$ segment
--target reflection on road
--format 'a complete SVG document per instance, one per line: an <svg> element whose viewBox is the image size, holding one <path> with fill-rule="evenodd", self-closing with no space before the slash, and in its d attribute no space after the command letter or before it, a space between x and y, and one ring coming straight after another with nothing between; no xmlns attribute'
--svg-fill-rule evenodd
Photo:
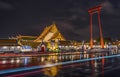
<svg viewBox="0 0 120 77"><path fill-rule="evenodd" d="M79 60L80 59L80 55L79 54L73 55L68 55L64 54L66 55L63 55L56 53L54 54L49 55L34 57L1 57L0 59L0 63L1 67L0 65L0 70L5 69L9 69L7 68L11 69L10 68L25 67L39 65L44 65L44 62L47 62L45 61L55 63L68 61L75 60ZM8 65L9 63L9 67Z"/></svg>
<svg viewBox="0 0 120 77"><path fill-rule="evenodd" d="M74 61L86 59L99 57L108 56L108 54L106 53L98 53L78 54L73 54L75 55L70 54L66 54L62 55L62 54L55 53L55 54L48 55L35 57L14 57L4 58L6 57L0 58L0 70L13 68L28 67L37 66L41 66L46 65L47 67L40 69L33 70L29 71L20 72L16 74L17 73L12 73L8 76L9 75L3 77L13 77L17 76L26 77L34 77L32 76L39 77L70 77L94 77L98 76L100 77L104 77L105 72L109 72L111 69L112 71L114 66L114 69L120 68L119 66L120 62L120 57L109 58L105 58L88 60L83 62L79 62L75 63ZM60 64L62 65L58 65L52 66L56 63L68 62L69 61L74 62L70 64L64 64L66 65Z"/></svg>
<svg viewBox="0 0 120 77"><path fill-rule="evenodd" d="M55 66L53 67L43 68L43 70L42 70L44 74L51 77L55 77L57 74L59 70L59 67L58 69L59 66ZM50 55L44 60L43 60L44 64L45 65L49 66L54 63L57 63L59 59L58 56L50 56ZM41 58L43 59L44 59L45 58ZM57 53L56 55L58 55ZM59 62L60 62L60 61L59 60Z"/></svg>

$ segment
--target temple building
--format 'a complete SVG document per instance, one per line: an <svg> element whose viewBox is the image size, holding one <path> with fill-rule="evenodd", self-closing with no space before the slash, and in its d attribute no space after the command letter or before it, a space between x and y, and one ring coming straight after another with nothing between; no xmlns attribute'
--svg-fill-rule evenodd
<svg viewBox="0 0 120 77"><path fill-rule="evenodd" d="M11 38L8 40L13 39L17 41L15 42L17 47L20 46L19 49L20 52L27 52L31 51L29 52L36 51L42 52L49 51L47 52L51 51L56 52L63 51L78 50L80 47L79 48L80 44L80 43L76 41L70 41L65 39L65 38L60 32L55 23L52 24L52 25L45 27L42 33L38 36L24 36L20 35L13 38ZM1 45L3 41L0 41L0 43ZM12 44L11 42L8 42L8 44ZM3 44L5 45L3 46L9 46L7 45ZM15 45L11 45L13 46Z"/></svg>
<svg viewBox="0 0 120 77"><path fill-rule="evenodd" d="M76 41L69 41L65 39L65 38L61 33L57 27L55 23L52 24L52 25L45 27L43 31L38 37L36 36L20 36L22 35L17 36L18 42L21 46L31 46L34 50L41 51L56 51L56 52L61 50L64 51L68 50L69 51L71 49L75 49L77 48L78 50L78 46L81 44Z"/></svg>
<svg viewBox="0 0 120 77"><path fill-rule="evenodd" d="M4 53L7 52L12 53L14 50L15 53L19 52L21 47L18 43L17 39L0 39L0 53Z"/></svg>

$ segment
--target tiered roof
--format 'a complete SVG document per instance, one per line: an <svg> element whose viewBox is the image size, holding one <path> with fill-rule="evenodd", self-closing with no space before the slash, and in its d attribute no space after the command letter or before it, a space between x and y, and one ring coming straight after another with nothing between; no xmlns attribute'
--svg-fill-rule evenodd
<svg viewBox="0 0 120 77"><path fill-rule="evenodd" d="M18 44L18 43L17 39L0 39L0 46L17 46Z"/></svg>
<svg viewBox="0 0 120 77"><path fill-rule="evenodd" d="M33 41L38 42L42 42L42 41L46 42L52 40L58 40L65 41L65 39L56 26L56 24L53 24L47 27L43 30L42 34L40 34L40 36L35 40Z"/></svg>

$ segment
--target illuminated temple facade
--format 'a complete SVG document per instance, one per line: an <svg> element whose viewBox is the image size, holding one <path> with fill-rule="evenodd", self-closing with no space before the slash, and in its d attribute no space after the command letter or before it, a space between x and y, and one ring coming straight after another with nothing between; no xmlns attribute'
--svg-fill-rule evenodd
<svg viewBox="0 0 120 77"><path fill-rule="evenodd" d="M17 49L18 47L20 52L36 51L42 52L49 51L57 52L62 51L70 51L70 50L74 51L79 49L80 43L76 41L70 41L65 39L65 38L58 29L55 23L52 24L52 25L45 27L42 33L38 36L24 36L20 35L15 37L16 38L5 39L4 38L4 42L2 41L3 43L0 42L1 46L0 47L1 47L0 51L4 51L6 47L6 51L13 51L13 50L10 50L11 46L13 49L14 47L14 52L16 48ZM6 44L5 42L8 40L12 40L16 41L14 43L16 44L11 43L14 41L9 41L8 45L4 45ZM3 40L3 39L0 39L1 40ZM2 49L4 50L1 50Z"/></svg>

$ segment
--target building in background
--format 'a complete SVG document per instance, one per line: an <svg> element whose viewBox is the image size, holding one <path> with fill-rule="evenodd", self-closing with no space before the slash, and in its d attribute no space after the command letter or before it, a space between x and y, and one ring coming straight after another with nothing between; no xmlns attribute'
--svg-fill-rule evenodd
<svg viewBox="0 0 120 77"><path fill-rule="evenodd" d="M43 31L38 37L36 36L22 36L20 35L15 38L18 39L18 44L22 46L30 46L32 49L32 51L37 51L41 52L50 51L54 52L65 51L75 50L79 48L78 47L80 43L76 41L70 41L65 39L65 38L61 33L57 27L55 23L52 24L52 25L45 27Z"/></svg>
<svg viewBox="0 0 120 77"><path fill-rule="evenodd" d="M17 53L19 53L21 51L21 47L18 43L18 40L16 39L0 39L0 53L14 53L12 52Z"/></svg>
<svg viewBox="0 0 120 77"><path fill-rule="evenodd" d="M72 51L72 52L75 51L81 51L81 49L88 50L86 49L90 49L90 45L89 42L86 41L82 42L84 41L79 42L74 40L73 41L65 39L65 38L62 34L57 27L55 23L52 24L52 25L45 27L42 33L38 36L24 36L20 35L13 38L4 39L0 39L0 53L9 52L16 52L14 53L21 52L60 52L69 51L67 52ZM112 48L113 46L112 41L107 40L105 46L105 48L110 48L114 49ZM100 42L96 40L94 40L94 44L93 47L96 48L101 48L100 46ZM114 48L118 46L116 45L120 45L119 42L117 42L114 47Z"/></svg>

